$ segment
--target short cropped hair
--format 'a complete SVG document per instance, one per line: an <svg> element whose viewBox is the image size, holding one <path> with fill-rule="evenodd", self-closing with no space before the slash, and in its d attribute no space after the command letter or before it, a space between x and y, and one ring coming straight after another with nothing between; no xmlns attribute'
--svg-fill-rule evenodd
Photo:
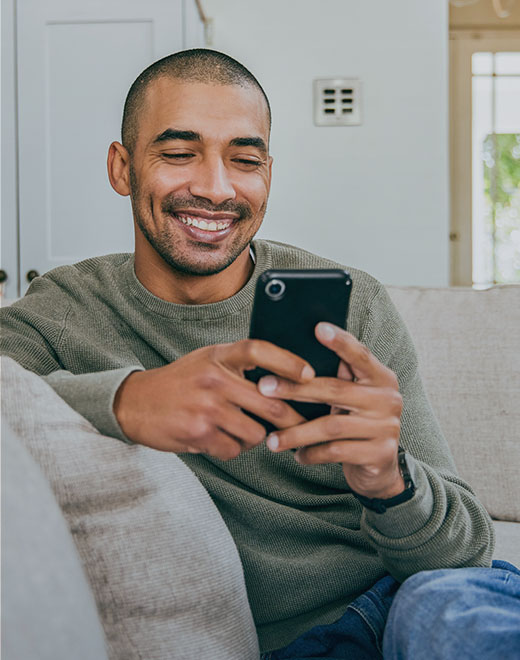
<svg viewBox="0 0 520 660"><path fill-rule="evenodd" d="M132 85L127 95L124 107L121 131L121 138L123 146L132 154L137 140L139 121L139 114L144 105L146 91L150 83L161 77L214 84L248 86L256 87L261 93L266 102L269 127L271 127L271 109L266 93L256 78L250 71L237 61L224 53L208 49L197 48L178 52L165 57L157 61L145 69L137 78Z"/></svg>

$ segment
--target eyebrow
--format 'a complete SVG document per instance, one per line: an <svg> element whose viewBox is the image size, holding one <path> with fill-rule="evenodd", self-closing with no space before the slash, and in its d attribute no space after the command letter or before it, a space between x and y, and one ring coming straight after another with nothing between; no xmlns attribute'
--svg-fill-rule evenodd
<svg viewBox="0 0 520 660"><path fill-rule="evenodd" d="M235 138L230 141L230 146L246 147L248 146L255 147L267 155L267 147L265 142L262 138L258 137L243 137L239 138Z"/></svg>
<svg viewBox="0 0 520 660"><path fill-rule="evenodd" d="M158 143L166 141L174 140L195 141L202 141L202 137L200 134L193 131L185 130L168 129L155 138L154 143Z"/></svg>
<svg viewBox="0 0 520 660"><path fill-rule="evenodd" d="M202 136L198 132L187 130L167 129L155 138L153 142L155 144L167 141L178 140L200 142L202 141ZM250 146L258 149L265 154L267 154L267 147L265 141L259 137L238 137L231 140L229 144L231 146L246 147Z"/></svg>

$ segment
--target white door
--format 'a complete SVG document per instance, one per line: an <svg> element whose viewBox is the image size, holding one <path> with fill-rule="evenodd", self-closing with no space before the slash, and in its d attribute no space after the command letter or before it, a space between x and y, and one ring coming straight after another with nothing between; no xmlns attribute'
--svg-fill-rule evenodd
<svg viewBox="0 0 520 660"><path fill-rule="evenodd" d="M22 296L28 284L27 274L31 271L42 273L54 267L100 254L133 250L133 227L129 200L118 196L110 187L106 172L106 154L111 141L120 139L120 124L125 96L131 84L141 70L159 58L183 48L202 45L202 30L193 27L193 3L184 0L17 0L19 191L19 224L21 291Z"/></svg>

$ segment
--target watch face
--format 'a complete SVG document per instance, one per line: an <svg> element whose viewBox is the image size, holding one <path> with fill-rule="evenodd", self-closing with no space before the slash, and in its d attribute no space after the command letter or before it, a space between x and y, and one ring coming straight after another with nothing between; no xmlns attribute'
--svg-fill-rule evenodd
<svg viewBox="0 0 520 660"><path fill-rule="evenodd" d="M411 488L413 493L415 490L415 486L412 479L407 465L406 458L406 454L403 448L399 446L398 454L398 458L399 466L403 479L405 483L405 488L407 489Z"/></svg>

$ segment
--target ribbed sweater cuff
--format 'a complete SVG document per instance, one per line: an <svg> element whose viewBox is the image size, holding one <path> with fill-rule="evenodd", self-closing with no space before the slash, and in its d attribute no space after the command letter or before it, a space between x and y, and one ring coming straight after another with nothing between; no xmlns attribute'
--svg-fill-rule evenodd
<svg viewBox="0 0 520 660"><path fill-rule="evenodd" d="M124 434L113 411L114 399L117 391L122 383L130 373L143 370L139 365L100 372L75 375L65 371L56 371L43 378L56 392L63 399L73 408L90 422L101 434L119 439L129 444L134 444Z"/></svg>
<svg viewBox="0 0 520 660"><path fill-rule="evenodd" d="M434 504L433 492L429 481L423 469L408 453L406 457L407 465L416 488L414 496L406 502L390 508L382 515L368 509L364 509L363 516L363 523L385 537L394 539L407 537L413 535L424 527L430 519L433 512Z"/></svg>

